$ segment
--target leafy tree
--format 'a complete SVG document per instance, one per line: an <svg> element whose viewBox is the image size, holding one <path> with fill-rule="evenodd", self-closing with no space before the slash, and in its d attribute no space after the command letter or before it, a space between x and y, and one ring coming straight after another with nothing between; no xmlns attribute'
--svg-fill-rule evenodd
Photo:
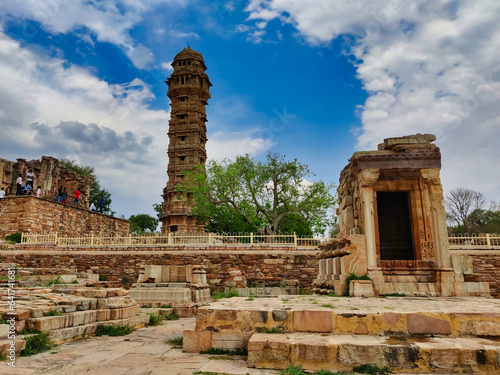
<svg viewBox="0 0 500 375"><path fill-rule="evenodd" d="M255 161L249 155L237 157L235 161L225 160L221 162L211 161L207 164L207 169L203 166L198 166L195 170L183 172L185 180L178 187L179 194L186 197L192 205L192 213L199 222L208 223L208 230L219 232L242 232L259 231L269 234L274 234L283 231L298 231L305 234L316 233L323 233L332 222L328 217L328 210L335 204L335 198L330 192L334 184L326 184L321 181L309 182L305 179L313 175L308 167L297 162L297 160L287 161L280 154L268 153L266 162Z"/></svg>
<svg viewBox="0 0 500 375"><path fill-rule="evenodd" d="M106 214L113 215L116 213L110 208L112 202L111 198L111 194L106 189L102 188L96 176L94 167L88 166L79 165L74 161L66 159L60 159L59 162L65 167L76 172L77 174L86 175L90 175L92 178L92 183L90 188L89 197L89 203L94 202L97 208L103 194L105 201L103 208L103 212Z"/></svg>
<svg viewBox="0 0 500 375"><path fill-rule="evenodd" d="M139 214L137 215L133 215L129 217L130 225L130 232L133 233L143 234L144 233L150 233L155 232L158 225L158 219L147 214Z"/></svg>
<svg viewBox="0 0 500 375"><path fill-rule="evenodd" d="M155 203L154 205L153 203L153 208L157 215L159 221L161 219L162 211L162 204L160 203Z"/></svg>

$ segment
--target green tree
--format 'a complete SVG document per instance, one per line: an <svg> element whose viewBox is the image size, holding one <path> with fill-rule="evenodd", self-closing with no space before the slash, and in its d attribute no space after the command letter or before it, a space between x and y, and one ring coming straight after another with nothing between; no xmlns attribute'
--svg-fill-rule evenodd
<svg viewBox="0 0 500 375"><path fill-rule="evenodd" d="M137 215L133 215L129 217L130 225L130 232L133 233L143 234L146 233L151 233L155 232L158 225L158 219L147 214L139 214Z"/></svg>
<svg viewBox="0 0 500 375"><path fill-rule="evenodd" d="M444 202L446 209L446 215L449 222L454 222L462 229L464 233L469 234L474 230L474 224L477 220L476 214L481 212L485 202L484 195L480 192L465 188L458 188L450 191Z"/></svg>
<svg viewBox="0 0 500 375"><path fill-rule="evenodd" d="M154 205L153 203L153 208L157 215L159 221L161 219L162 211L162 203L155 203Z"/></svg>
<svg viewBox="0 0 500 375"><path fill-rule="evenodd" d="M98 207L102 195L104 196L105 202L103 207L103 211L105 214L114 215L115 213L110 207L112 202L111 198L111 194L106 189L102 188L96 176L94 167L88 166L79 165L74 161L66 159L60 159L59 162L65 167L76 172L77 174L86 175L90 175L92 178L92 183L90 188L89 199L89 203L93 203Z"/></svg>
<svg viewBox="0 0 500 375"><path fill-rule="evenodd" d="M268 234L273 234L283 231L298 231L307 235L314 233L323 233L331 223L328 213L335 203L335 199L331 192L334 184L327 184L322 181L310 182L305 179L313 175L307 166L300 164L297 160L287 161L279 154L269 153L265 162L254 161L249 155L237 157L234 163L226 159L220 163L211 160L207 165L207 169L203 166L199 166L195 170L183 172L185 180L178 187L179 194L187 198L193 206L192 213L199 222L206 223L209 230L219 232L240 232L261 231Z"/></svg>

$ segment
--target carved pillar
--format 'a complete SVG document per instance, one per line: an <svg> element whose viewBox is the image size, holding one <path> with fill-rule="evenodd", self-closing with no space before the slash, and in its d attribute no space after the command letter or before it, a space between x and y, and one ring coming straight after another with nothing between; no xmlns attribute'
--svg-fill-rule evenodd
<svg viewBox="0 0 500 375"><path fill-rule="evenodd" d="M361 171L359 180L363 215L363 223L366 245L367 265L368 269L377 267L376 235L375 230L374 203L374 194L373 185L377 180L380 174L379 169L369 169Z"/></svg>
<svg viewBox="0 0 500 375"><path fill-rule="evenodd" d="M443 191L439 176L439 169L435 168L431 169L421 169L422 176L427 186L429 195L431 216L437 266L441 268L451 268L451 258L450 254L445 211L443 203Z"/></svg>

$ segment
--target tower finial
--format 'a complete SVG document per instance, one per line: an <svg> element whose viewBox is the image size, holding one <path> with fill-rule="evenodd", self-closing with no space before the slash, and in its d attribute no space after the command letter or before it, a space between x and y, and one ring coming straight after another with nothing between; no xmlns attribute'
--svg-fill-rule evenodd
<svg viewBox="0 0 500 375"><path fill-rule="evenodd" d="M187 44L187 48L191 49L191 48L188 40Z"/></svg>

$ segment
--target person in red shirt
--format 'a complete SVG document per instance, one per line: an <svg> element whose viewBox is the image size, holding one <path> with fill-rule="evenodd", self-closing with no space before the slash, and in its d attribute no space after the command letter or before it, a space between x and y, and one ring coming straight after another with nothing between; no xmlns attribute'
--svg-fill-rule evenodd
<svg viewBox="0 0 500 375"><path fill-rule="evenodd" d="M79 198L81 193L78 187L77 189L74 193L74 204L77 205L79 204Z"/></svg>

